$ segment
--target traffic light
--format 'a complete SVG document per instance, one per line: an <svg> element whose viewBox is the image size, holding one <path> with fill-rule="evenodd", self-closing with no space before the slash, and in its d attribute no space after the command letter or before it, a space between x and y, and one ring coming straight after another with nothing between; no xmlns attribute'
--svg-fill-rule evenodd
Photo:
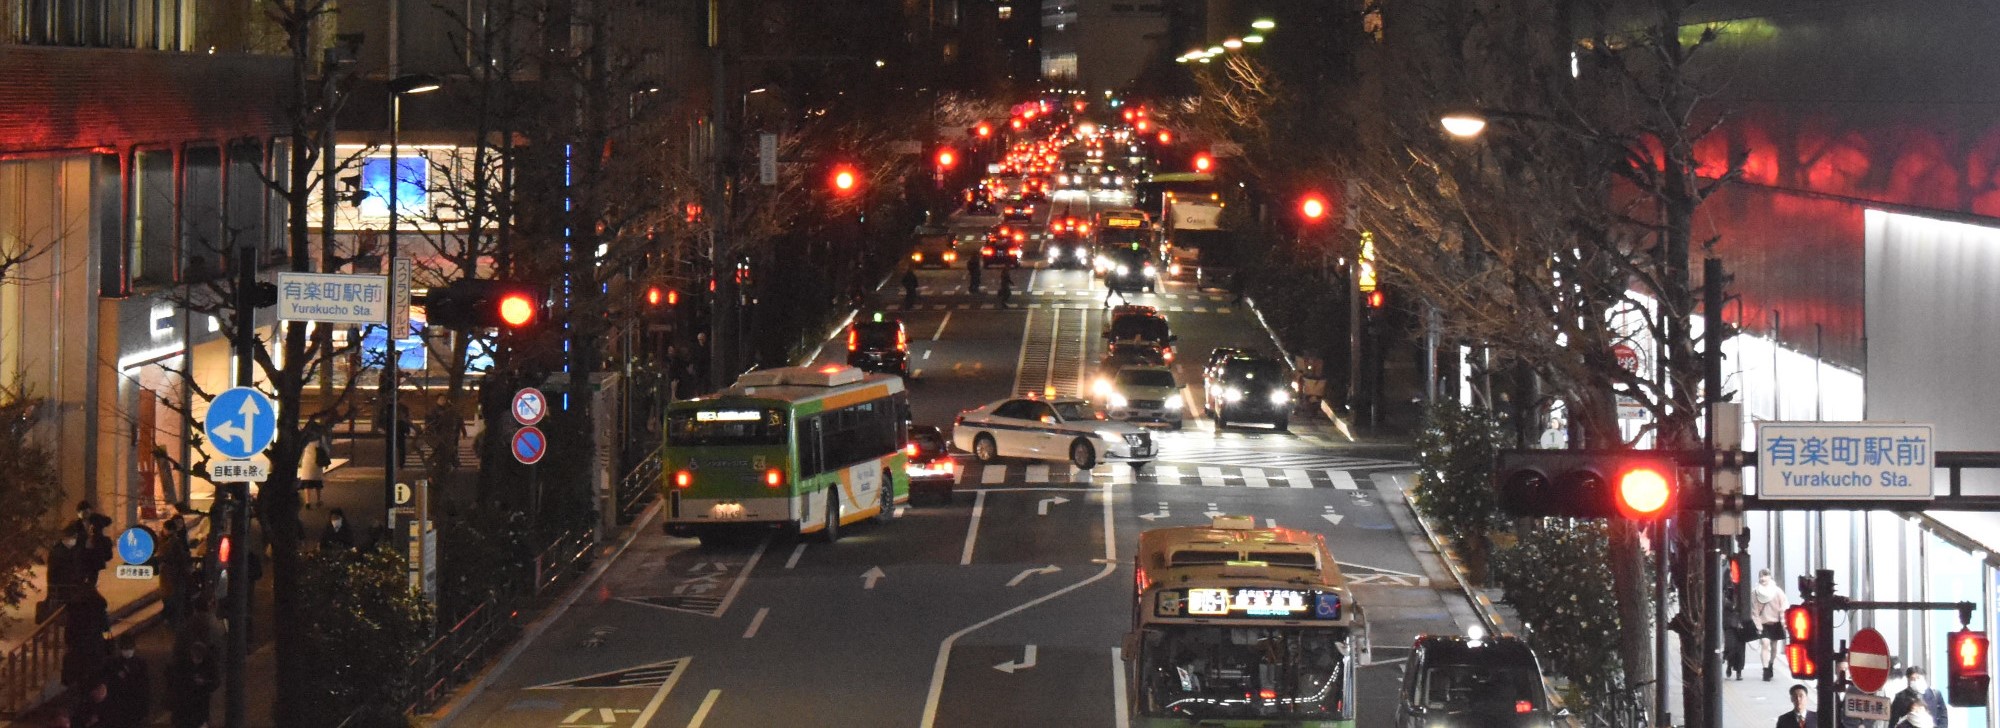
<svg viewBox="0 0 2000 728"><path fill-rule="evenodd" d="M1316 224L1323 221L1328 211L1327 201L1317 193L1308 193L1300 202L1300 212L1303 219L1309 224Z"/></svg>
<svg viewBox="0 0 2000 728"><path fill-rule="evenodd" d="M861 183L861 178L859 173L852 165L842 164L834 167L829 177L829 182L835 193L843 196L852 194L857 191Z"/></svg>
<svg viewBox="0 0 2000 728"><path fill-rule="evenodd" d="M1624 518L1634 520L1656 520L1676 510L1678 503L1677 464L1669 457L1646 451L1532 450L1502 451L1496 472L1500 507L1517 517Z"/></svg>
<svg viewBox="0 0 2000 728"><path fill-rule="evenodd" d="M1160 144L1167 145L1172 143L1172 135L1170 131L1162 128L1158 133L1157 139Z"/></svg>
<svg viewBox="0 0 2000 728"><path fill-rule="evenodd" d="M991 137L992 133L992 127L987 123L981 121L973 130L974 135L981 139L986 139Z"/></svg>
<svg viewBox="0 0 2000 728"><path fill-rule="evenodd" d="M936 155L936 165L941 170L950 170L956 167L958 160L955 150L948 148L940 148Z"/></svg>
<svg viewBox="0 0 2000 728"><path fill-rule="evenodd" d="M460 279L442 288L430 290L425 302L427 320L430 324L463 331L494 328L523 329L536 325L547 316L546 290L539 285L513 281L478 279Z"/></svg>
<svg viewBox="0 0 2000 728"><path fill-rule="evenodd" d="M1948 705L1960 707L1984 707L1988 704L1987 696L1990 679L1987 666L1989 640L1985 634L1966 628L1949 635L1948 675Z"/></svg>
<svg viewBox="0 0 2000 728"><path fill-rule="evenodd" d="M1192 166L1195 171L1199 173L1208 173L1211 169L1213 165L1213 160L1209 153L1205 152L1201 152L1194 155L1192 162Z"/></svg>
<svg viewBox="0 0 2000 728"><path fill-rule="evenodd" d="M1792 676L1798 679L1809 679L1817 676L1819 664L1822 660L1815 647L1816 633L1819 627L1815 614L1814 602L1808 600L1785 610L1784 625L1788 640L1784 650L1785 662Z"/></svg>
<svg viewBox="0 0 2000 728"><path fill-rule="evenodd" d="M1384 307L1386 299L1385 293L1379 289L1368 292L1365 296L1366 307L1370 309L1379 309Z"/></svg>

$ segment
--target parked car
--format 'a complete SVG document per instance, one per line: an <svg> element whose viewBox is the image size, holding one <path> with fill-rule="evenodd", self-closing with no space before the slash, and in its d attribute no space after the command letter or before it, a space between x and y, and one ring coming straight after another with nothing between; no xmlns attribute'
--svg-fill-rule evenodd
<svg viewBox="0 0 2000 728"><path fill-rule="evenodd" d="M1441 728L1472 725L1499 728L1546 728L1567 715L1566 711L1551 711L1536 656L1524 641L1510 636L1487 639L1456 636L1419 635L1406 664L1396 714L1396 728Z"/></svg>
<svg viewBox="0 0 2000 728"><path fill-rule="evenodd" d="M1157 455L1150 433L1135 425L1104 419L1086 400L1071 398L1009 398L991 403L958 415L952 435L954 447L972 452L979 461L989 463L1008 457L1068 461L1080 469L1091 469L1101 462L1130 462L1136 472Z"/></svg>

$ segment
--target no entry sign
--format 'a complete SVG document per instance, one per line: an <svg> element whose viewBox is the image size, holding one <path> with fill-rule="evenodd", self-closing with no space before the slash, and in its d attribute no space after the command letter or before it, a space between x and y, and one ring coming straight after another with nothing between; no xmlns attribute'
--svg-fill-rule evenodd
<svg viewBox="0 0 2000 728"><path fill-rule="evenodd" d="M524 426L514 434L511 443L511 450L515 458L523 464L536 464L547 452L547 441L543 432L534 426Z"/></svg>
<svg viewBox="0 0 2000 728"><path fill-rule="evenodd" d="M1889 676L1890 661L1885 640L1881 634L1872 628L1865 628L1853 634L1849 646L1849 677L1854 686L1865 692L1874 693L1882 689Z"/></svg>

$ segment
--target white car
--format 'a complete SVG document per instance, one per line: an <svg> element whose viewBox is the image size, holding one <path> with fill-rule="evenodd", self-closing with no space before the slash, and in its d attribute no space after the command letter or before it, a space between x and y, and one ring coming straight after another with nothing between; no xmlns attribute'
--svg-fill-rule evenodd
<svg viewBox="0 0 2000 728"><path fill-rule="evenodd" d="M953 433L953 446L971 452L982 462L991 463L1003 457L1067 460L1080 469L1091 469L1101 462L1130 462L1137 471L1158 454L1150 433L1134 424L1105 420L1085 400L1070 398L1009 398L968 411L958 416Z"/></svg>

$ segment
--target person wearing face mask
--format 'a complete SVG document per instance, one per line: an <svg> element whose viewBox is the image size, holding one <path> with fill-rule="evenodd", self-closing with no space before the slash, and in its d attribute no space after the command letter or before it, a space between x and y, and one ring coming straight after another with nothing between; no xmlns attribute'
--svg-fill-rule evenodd
<svg viewBox="0 0 2000 728"><path fill-rule="evenodd" d="M355 546L353 529L346 523L343 508L334 508L329 511L328 525L322 533L319 542L320 550L325 551L332 549L352 550Z"/></svg>
<svg viewBox="0 0 2000 728"><path fill-rule="evenodd" d="M94 587L98 582L98 576L112 558L113 543L104 530L113 524L109 517L96 513L91 501L85 500L78 503L77 518L66 527L66 532L76 537L82 550L84 567L81 574L82 584Z"/></svg>
<svg viewBox="0 0 2000 728"><path fill-rule="evenodd" d="M103 724L109 728L138 728L146 724L150 709L150 675L145 660L137 655L135 642L130 635L123 635L117 639L117 651L106 665L102 680L107 689L108 697L105 707Z"/></svg>
<svg viewBox="0 0 2000 728"><path fill-rule="evenodd" d="M60 541L49 548L46 567L48 592L47 607L38 612L37 622L45 620L47 615L74 597L84 583L85 556L79 540L75 533L64 531Z"/></svg>
<svg viewBox="0 0 2000 728"><path fill-rule="evenodd" d="M1949 722L1943 697L1926 683L1924 671L1919 667L1912 666L1905 670L1907 681L1906 687L1895 695L1891 702L1889 723L1893 728L1904 725L1903 718L1918 709L1923 709L1927 714L1924 719L1930 722L1909 724L1920 728L1948 728Z"/></svg>
<svg viewBox="0 0 2000 728"><path fill-rule="evenodd" d="M1767 682L1774 680L1774 663L1787 637L1783 624L1785 610L1788 606L1785 592L1778 587L1769 569L1759 571L1757 586L1753 590L1753 609L1752 616L1760 631L1760 652L1763 665L1763 680Z"/></svg>

